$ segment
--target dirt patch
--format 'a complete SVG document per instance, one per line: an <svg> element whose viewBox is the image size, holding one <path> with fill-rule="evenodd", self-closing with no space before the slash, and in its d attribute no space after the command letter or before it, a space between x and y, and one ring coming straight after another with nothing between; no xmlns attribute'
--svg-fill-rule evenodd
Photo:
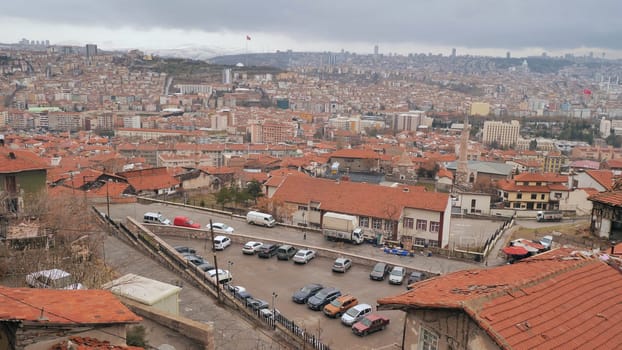
<svg viewBox="0 0 622 350"><path fill-rule="evenodd" d="M551 226L536 228L532 228L518 227L508 240L508 242L515 239L521 238L538 241L542 237L546 235L553 235L554 247L558 247L562 246L580 249L595 249L593 248L605 249L611 246L610 242L594 236L589 231L589 223L584 223L562 224L555 226Z"/></svg>

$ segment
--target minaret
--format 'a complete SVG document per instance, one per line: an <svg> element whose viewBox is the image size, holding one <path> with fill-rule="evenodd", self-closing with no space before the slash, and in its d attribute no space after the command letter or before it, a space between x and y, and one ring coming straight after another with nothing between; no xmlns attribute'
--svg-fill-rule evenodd
<svg viewBox="0 0 622 350"><path fill-rule="evenodd" d="M455 183L458 187L463 187L468 186L469 182L468 167L467 153L468 149L468 143L470 131L470 126L468 120L468 114L465 118L464 125L461 135L460 142L459 156L457 164L456 172Z"/></svg>

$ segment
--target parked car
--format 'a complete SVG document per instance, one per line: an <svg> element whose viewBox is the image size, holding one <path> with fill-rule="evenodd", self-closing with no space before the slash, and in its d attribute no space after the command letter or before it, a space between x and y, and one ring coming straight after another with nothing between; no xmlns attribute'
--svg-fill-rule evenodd
<svg viewBox="0 0 622 350"><path fill-rule="evenodd" d="M213 227L213 232L217 233L226 234L230 234L234 232L234 228L226 224L217 222L217 223L208 224L207 223L206 228L209 232Z"/></svg>
<svg viewBox="0 0 622 350"><path fill-rule="evenodd" d="M391 284L395 284L400 285L403 283L404 279L406 273L404 268L400 266L394 266L389 275L389 283Z"/></svg>
<svg viewBox="0 0 622 350"><path fill-rule="evenodd" d="M145 223L155 224L166 225L171 225L171 221L163 216L161 213L148 212L144 214L143 221Z"/></svg>
<svg viewBox="0 0 622 350"><path fill-rule="evenodd" d="M261 258L270 258L275 255L277 254L277 250L280 246L277 244L264 244L260 249L257 255Z"/></svg>
<svg viewBox="0 0 622 350"><path fill-rule="evenodd" d="M270 304L263 300L256 298L251 297L246 299L246 305L254 310L268 309Z"/></svg>
<svg viewBox="0 0 622 350"><path fill-rule="evenodd" d="M86 289L86 287L80 283L76 283L72 275L64 270L58 269L51 269L34 272L29 274L25 277L27 285L33 288L69 289L68 290Z"/></svg>
<svg viewBox="0 0 622 350"><path fill-rule="evenodd" d="M355 335L363 336L376 331L383 330L389 324L390 320L383 315L377 313L373 313L366 316L357 322L352 325L352 330Z"/></svg>
<svg viewBox="0 0 622 350"><path fill-rule="evenodd" d="M199 223L195 223L187 217L185 216L176 216L173 221L173 225L176 226L191 228L199 229L201 227Z"/></svg>
<svg viewBox="0 0 622 350"><path fill-rule="evenodd" d="M293 246L284 244L280 246L277 250L277 259L280 260L288 260L294 256L295 256L298 250L294 247Z"/></svg>
<svg viewBox="0 0 622 350"><path fill-rule="evenodd" d="M196 250L192 248L185 246L175 246L174 248L178 253L182 254L186 253L193 254L193 255L196 254Z"/></svg>
<svg viewBox="0 0 622 350"><path fill-rule="evenodd" d="M202 258L198 256L190 254L186 255L184 255L184 257L186 260L186 261L191 263L195 265L196 266L198 266L206 263L206 261Z"/></svg>
<svg viewBox="0 0 622 350"><path fill-rule="evenodd" d="M358 304L346 311L341 317L341 322L347 326L351 326L365 316L371 313L373 310L372 306L368 304Z"/></svg>
<svg viewBox="0 0 622 350"><path fill-rule="evenodd" d="M416 271L412 271L409 276L407 282L407 289L413 289L409 286L412 284L423 280L427 278L423 272Z"/></svg>
<svg viewBox="0 0 622 350"><path fill-rule="evenodd" d="M222 284L229 283L233 278L231 274L228 270L218 269L219 270L213 269L206 272L209 277L214 281L216 281L216 276L218 273L218 282Z"/></svg>
<svg viewBox="0 0 622 350"><path fill-rule="evenodd" d="M228 237L219 235L219 236L214 237L214 249L219 250L223 250L227 247L231 245L231 239Z"/></svg>
<svg viewBox="0 0 622 350"><path fill-rule="evenodd" d="M318 292L307 300L307 306L311 309L317 311L322 310L324 306L331 302L338 297L341 296L341 292L337 289L332 287L325 287Z"/></svg>
<svg viewBox="0 0 622 350"><path fill-rule="evenodd" d="M323 313L327 316L332 318L341 317L342 314L352 307L358 304L358 300L355 296L349 295L343 295L337 298L330 303L324 306Z"/></svg>
<svg viewBox="0 0 622 350"><path fill-rule="evenodd" d="M336 272L340 272L344 273L350 268L352 264L351 259L347 258L337 258L333 264L332 269L332 271Z"/></svg>
<svg viewBox="0 0 622 350"><path fill-rule="evenodd" d="M271 319L281 314L279 310L277 309L264 308L259 310L261 317L262 317L266 319Z"/></svg>
<svg viewBox="0 0 622 350"><path fill-rule="evenodd" d="M386 263L378 262L380 263L376 263L371 273L370 274L370 279L375 280L380 280L380 281L384 280L384 279L388 273L390 268Z"/></svg>
<svg viewBox="0 0 622 350"><path fill-rule="evenodd" d="M253 241L249 241L243 246L242 250L243 254L252 255L259 251L263 244L262 242Z"/></svg>
<svg viewBox="0 0 622 350"><path fill-rule="evenodd" d="M324 288L321 284L310 284L305 286L296 292L294 294L292 298L293 301L300 304L306 303L310 297L314 295L322 289Z"/></svg>
<svg viewBox="0 0 622 350"><path fill-rule="evenodd" d="M551 235L545 235L547 236L543 236L539 241L539 242L543 247L544 245L545 250L550 250L552 246L553 238L553 236Z"/></svg>
<svg viewBox="0 0 622 350"><path fill-rule="evenodd" d="M274 227L276 223L275 219L272 216L272 215L255 211L251 211L247 213L246 219L248 224L253 224L262 225L268 227Z"/></svg>
<svg viewBox="0 0 622 350"><path fill-rule="evenodd" d="M302 249L297 252L294 256L292 260L296 263L302 264L306 264L315 257L315 252L314 250Z"/></svg>
<svg viewBox="0 0 622 350"><path fill-rule="evenodd" d="M238 293L236 292L246 291L246 288L242 286L233 285L229 284L228 286L227 284L227 290L233 294Z"/></svg>
<svg viewBox="0 0 622 350"><path fill-rule="evenodd" d="M212 270L216 267L215 266L208 262L204 260L202 261L205 261L201 264L197 265L197 269L199 269L203 271L204 272L208 272L206 271Z"/></svg>

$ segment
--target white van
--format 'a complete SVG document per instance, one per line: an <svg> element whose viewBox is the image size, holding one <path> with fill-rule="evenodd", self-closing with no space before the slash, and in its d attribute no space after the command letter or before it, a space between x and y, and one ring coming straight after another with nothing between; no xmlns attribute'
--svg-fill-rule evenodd
<svg viewBox="0 0 622 350"><path fill-rule="evenodd" d="M274 227L276 223L276 221L272 216L272 215L255 211L251 211L247 213L246 219L248 224L253 224L260 225L268 227Z"/></svg>
<svg viewBox="0 0 622 350"><path fill-rule="evenodd" d="M144 214L143 221L145 223L156 224L167 225L171 225L171 221L168 219L164 217L159 213L149 212L148 212Z"/></svg>

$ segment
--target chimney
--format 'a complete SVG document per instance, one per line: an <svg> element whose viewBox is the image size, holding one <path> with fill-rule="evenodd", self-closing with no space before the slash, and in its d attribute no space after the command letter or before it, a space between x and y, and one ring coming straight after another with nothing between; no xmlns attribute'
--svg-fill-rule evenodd
<svg viewBox="0 0 622 350"><path fill-rule="evenodd" d="M9 152L8 156L9 156L10 159L16 159L16 156L14 152Z"/></svg>

